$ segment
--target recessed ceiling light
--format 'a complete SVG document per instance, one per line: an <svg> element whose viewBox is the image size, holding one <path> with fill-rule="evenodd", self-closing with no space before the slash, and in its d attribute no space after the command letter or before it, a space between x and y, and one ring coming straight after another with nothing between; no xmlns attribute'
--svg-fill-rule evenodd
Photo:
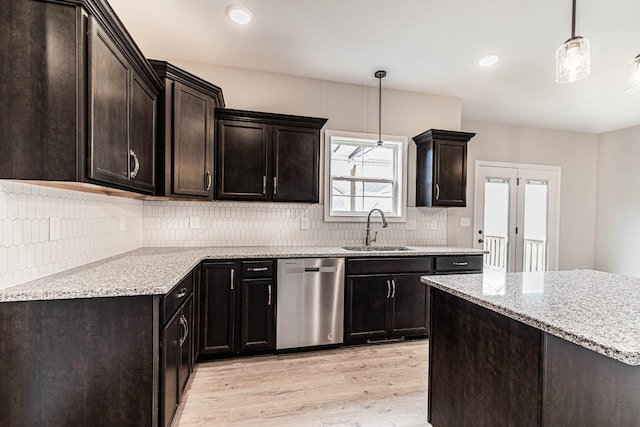
<svg viewBox="0 0 640 427"><path fill-rule="evenodd" d="M493 65L500 61L500 55L497 53L492 53L484 56L480 58L479 62L479 66L480 65L484 67L488 67Z"/></svg>
<svg viewBox="0 0 640 427"><path fill-rule="evenodd" d="M236 5L232 5L227 8L227 14L232 21L238 24L243 24L241 25L247 24L252 21L253 15L251 11L247 8L243 6Z"/></svg>

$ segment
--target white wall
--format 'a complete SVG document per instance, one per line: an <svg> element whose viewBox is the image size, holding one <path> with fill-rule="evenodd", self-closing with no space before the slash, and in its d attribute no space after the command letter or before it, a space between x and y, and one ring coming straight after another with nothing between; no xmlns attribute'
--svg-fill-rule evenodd
<svg viewBox="0 0 640 427"><path fill-rule="evenodd" d="M598 143L598 171L596 245L595 269L640 277L640 262L638 256L640 252L640 126L637 126L600 135Z"/></svg>
<svg viewBox="0 0 640 427"><path fill-rule="evenodd" d="M459 227L459 217L473 218L474 200L474 179L475 161L479 160L561 166L561 188L559 252L559 269L594 268L596 208L596 187L598 144L596 135L464 120L462 127L464 131L478 134L468 143L468 163L467 208L448 208L448 245L473 246L473 227Z"/></svg>

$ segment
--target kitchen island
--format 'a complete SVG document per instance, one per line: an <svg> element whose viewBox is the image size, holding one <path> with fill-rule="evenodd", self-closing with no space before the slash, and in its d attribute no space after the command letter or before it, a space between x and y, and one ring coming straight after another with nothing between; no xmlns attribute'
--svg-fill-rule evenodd
<svg viewBox="0 0 640 427"><path fill-rule="evenodd" d="M435 427L462 426L640 426L640 285L640 279L587 270L539 273L494 273L423 277L422 281L429 286L431 301L428 394L428 420Z"/></svg>

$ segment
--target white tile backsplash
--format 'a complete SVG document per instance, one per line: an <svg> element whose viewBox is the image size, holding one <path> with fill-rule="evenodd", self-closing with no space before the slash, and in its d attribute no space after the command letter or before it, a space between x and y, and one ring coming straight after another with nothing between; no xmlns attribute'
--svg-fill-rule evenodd
<svg viewBox="0 0 640 427"><path fill-rule="evenodd" d="M327 223L323 221L323 206L291 203L145 201L0 180L0 289L5 288L142 247L197 246L339 246L364 244L365 223ZM391 223L383 229L377 216L372 219L372 232L378 231L378 245L446 245L447 215L446 209L408 207L407 223ZM60 239L51 241L50 222L51 217L60 218ZM301 229L301 218L309 219L309 229ZM197 217L198 228L190 228L191 217Z"/></svg>
<svg viewBox="0 0 640 427"><path fill-rule="evenodd" d="M138 200L108 196L9 181L0 180L0 289L5 288L135 249L143 246L143 202ZM60 240L51 240L49 232L50 217L60 218ZM120 231L120 217L125 217L126 230Z"/></svg>

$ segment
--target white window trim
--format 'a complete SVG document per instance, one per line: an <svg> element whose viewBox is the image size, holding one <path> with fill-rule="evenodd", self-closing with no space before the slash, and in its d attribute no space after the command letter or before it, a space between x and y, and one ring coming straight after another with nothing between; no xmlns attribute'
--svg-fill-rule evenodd
<svg viewBox="0 0 640 427"><path fill-rule="evenodd" d="M367 217L367 213L352 213L345 215L341 215L331 214L331 207L332 199L330 166L331 168L331 138L335 136L355 139L378 140L378 134L353 132L333 130L325 130L324 145L324 220L326 222L366 222ZM408 154L408 137L404 136L388 135L382 135L383 142L392 142L400 144L399 154L401 158L400 162L402 166L402 176L398 184L398 194L400 215L394 216L385 214L388 222L406 222L407 208L407 176Z"/></svg>

